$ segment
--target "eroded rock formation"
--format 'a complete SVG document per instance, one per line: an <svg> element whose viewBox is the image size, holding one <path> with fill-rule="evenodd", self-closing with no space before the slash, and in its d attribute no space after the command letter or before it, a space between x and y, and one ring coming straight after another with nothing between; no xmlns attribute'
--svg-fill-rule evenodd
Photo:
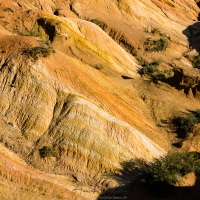
<svg viewBox="0 0 200 200"><path fill-rule="evenodd" d="M148 59L155 57L162 56L167 68L186 62L185 66L190 65L188 59L180 57L188 48L188 41L183 31L198 18L199 10L195 2L181 1L128 1L83 1L79 0L69 1L10 1L5 2L1 1L0 8L0 98L1 127L0 136L1 145L0 152L5 163L0 163L2 180L2 196L6 194L10 200L12 195L24 194L23 199L32 194L33 184L38 184L34 191L38 199L58 198L65 199L73 197L77 199L95 199L102 190L119 184L108 175L120 172L120 162L134 158L143 158L147 160L166 154L170 147L170 141L165 130L157 126L164 120L168 119L176 113L188 109L196 109L199 105L198 99L191 99L175 85L161 82L159 86L144 79L139 73L141 67L135 57L143 55ZM163 36L169 38L171 43L165 52L145 52L144 41L149 37L159 38ZM77 193L73 191L80 184L87 189L84 190L90 191L95 187L95 192L91 196L87 192ZM7 195L7 189L11 187L12 179L14 184L21 184L16 190ZM46 191L50 186L47 184L53 184L56 192L50 193ZM186 102L183 107L177 107L182 101ZM181 85L186 79L181 79L177 84ZM17 155L9 156L11 150ZM20 163L18 156L24 159ZM57 195L60 191L64 191L62 195ZM155 30L159 31L154 35Z"/></svg>

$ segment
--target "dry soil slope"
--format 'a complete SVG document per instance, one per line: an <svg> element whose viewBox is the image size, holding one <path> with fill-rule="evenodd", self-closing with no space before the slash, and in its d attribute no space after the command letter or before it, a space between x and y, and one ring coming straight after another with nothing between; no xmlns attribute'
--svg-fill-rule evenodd
<svg viewBox="0 0 200 200"><path fill-rule="evenodd" d="M79 200L91 199L95 199L98 197L98 193L94 191L94 192L89 194L85 192L85 193L80 194L80 191L76 191L76 188L79 188L79 185L73 182L71 178L57 175L52 175L44 173L29 166L21 159L2 145L0 145L1 152L0 155L1 162L0 165L1 176L0 187L0 198L5 200L10 199L14 199L19 200L24 199L37 200L50 199L48 200L57 199L75 199ZM88 187L82 186L81 188L86 191L91 191L94 189Z"/></svg>
<svg viewBox="0 0 200 200"><path fill-rule="evenodd" d="M164 154L168 148L168 141L165 135L156 126L145 104L134 87L123 80L120 76L127 75L136 81L142 80L138 74L138 66L133 56L128 53L97 26L85 19L99 18L106 21L107 32L117 29L116 35L109 34L117 41L123 35L131 46L137 44L142 28L166 23L165 30L175 38L180 38L177 50L186 50L187 41L185 36L180 32L197 16L197 7L195 3L177 2L175 7L169 9L169 6L158 1L149 1L145 2L139 1L124 1L120 2L110 1L91 1L88 6L88 1L58 1L54 3L50 1L30 2L10 1L1 3L0 56L1 60L0 87L0 104L2 124L1 141L5 146L19 155L27 162L39 169L44 171L73 177L75 181L97 186L101 188L109 187L113 185L112 181L107 177L103 176L120 168L120 162L135 157L141 157L147 159ZM42 159L39 153L44 146L49 146L50 154ZM165 12L173 13L177 15L172 23L170 18ZM183 12L182 5L187 10L192 12ZM182 14L178 14L175 8L179 9ZM173 47L168 51L173 55ZM118 32L120 37L115 37ZM142 41L146 36L141 36ZM145 10L147 15L143 16ZM56 181L61 181L55 177Z"/></svg>
<svg viewBox="0 0 200 200"><path fill-rule="evenodd" d="M147 32L152 28L157 28L164 33L169 34L172 42L181 45L176 45L178 49L176 50L171 49L168 53L173 57L180 56L183 50L183 46L187 46L187 42L186 38L182 32L187 26L193 24L197 20L199 9L195 1L179 0L174 1L170 0L149 0L145 1L129 0L123 0L117 1L113 0L109 1L101 0L96 1L76 0L72 0L70 1L30 1L32 2L26 1L25 7L41 9L49 13L60 16L78 18L89 20L95 19L102 22L103 28L108 34L128 50L131 51L129 47L134 47L136 51L140 53L143 49L142 44L145 38L149 36Z"/></svg>

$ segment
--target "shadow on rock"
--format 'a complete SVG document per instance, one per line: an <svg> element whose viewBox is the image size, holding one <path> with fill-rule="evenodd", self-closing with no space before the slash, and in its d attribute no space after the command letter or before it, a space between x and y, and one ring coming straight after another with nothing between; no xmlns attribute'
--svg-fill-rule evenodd
<svg viewBox="0 0 200 200"><path fill-rule="evenodd" d="M121 171L123 175L119 175L115 177L121 185L121 186L115 188L109 189L100 195L97 200L117 200L172 200L199 200L200 194L200 180L198 177L194 186L177 186L171 185L165 182L157 181L153 182L147 179L147 178L143 173L142 175L140 170L136 170L131 172L127 170L127 167L129 167L130 162L126 162L128 163L124 163L125 168Z"/></svg>
<svg viewBox="0 0 200 200"><path fill-rule="evenodd" d="M188 39L189 45L189 46L191 49L195 49L198 52L200 52L200 22L196 22L198 23L194 23L194 24L187 27L183 32L184 36L185 34Z"/></svg>
<svg viewBox="0 0 200 200"><path fill-rule="evenodd" d="M157 182L153 184L148 184L150 183L143 182L143 179L140 179L130 185L123 186L116 188L108 190L102 194L98 197L98 200L107 199L117 199L124 200L122 199L133 200L157 200L161 199L166 200L199 200L200 194L200 189L199 191L200 185L200 181L198 180L194 186L190 187L177 187L161 182Z"/></svg>

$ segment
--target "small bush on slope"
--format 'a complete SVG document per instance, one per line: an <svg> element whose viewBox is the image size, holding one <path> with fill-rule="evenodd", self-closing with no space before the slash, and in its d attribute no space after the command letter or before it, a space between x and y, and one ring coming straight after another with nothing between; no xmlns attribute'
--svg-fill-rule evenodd
<svg viewBox="0 0 200 200"><path fill-rule="evenodd" d="M169 184L175 184L178 182L179 178L191 172L195 172L199 173L200 171L200 160L197 154L196 153L182 152L171 152L166 155L166 156L154 159L152 162L148 163L145 161L141 159L133 160L126 162L122 163L122 165L125 171L129 171L130 173L134 173L136 169L138 172L139 170L139 174L144 178L147 183L151 183L152 184L156 182L161 182Z"/></svg>
<svg viewBox="0 0 200 200"><path fill-rule="evenodd" d="M52 150L53 149L49 146L45 146L39 150L40 156L43 158L51 156L52 152L51 154Z"/></svg>
<svg viewBox="0 0 200 200"><path fill-rule="evenodd" d="M200 55L199 54L194 56L191 56L187 54L187 52L182 55L187 58L191 63L194 68L200 69Z"/></svg>
<svg viewBox="0 0 200 200"><path fill-rule="evenodd" d="M135 58L139 61L143 68L141 69L141 73L144 74L146 74L150 76L155 80L165 80L171 77L173 73L173 71L171 69L162 71L158 69L159 66L162 62L162 58L159 58L155 59L155 58L150 62L147 61L143 58L139 56L138 56Z"/></svg>
<svg viewBox="0 0 200 200"><path fill-rule="evenodd" d="M46 57L50 56L51 53L55 53L55 51L53 47L49 41L44 41L44 43L39 46L34 47L30 48L26 48L22 49L22 54L32 58L35 60L37 60L40 56L41 58L41 56L46 58Z"/></svg>
<svg viewBox="0 0 200 200"><path fill-rule="evenodd" d="M177 117L173 119L173 123L176 127L177 130L176 131L179 138L184 138L184 139L189 137L189 133L192 132L195 125L196 124L200 122L200 110L197 110L185 117Z"/></svg>
<svg viewBox="0 0 200 200"><path fill-rule="evenodd" d="M60 154L60 148L59 150L58 146L52 146L54 147L48 146L43 146L40 150L39 148L39 153L41 158L51 157L55 157L58 158Z"/></svg>
<svg viewBox="0 0 200 200"><path fill-rule="evenodd" d="M170 43L169 38L168 40L165 36L164 38L161 38L157 40L149 38L147 38L144 44L145 46L145 50L148 52L155 52L164 51L168 48L170 47Z"/></svg>
<svg viewBox="0 0 200 200"><path fill-rule="evenodd" d="M191 62L193 66L194 67L200 69L200 56L198 55L194 57L191 61Z"/></svg>
<svg viewBox="0 0 200 200"><path fill-rule="evenodd" d="M92 19L89 21L97 25L102 29L104 28L105 24L105 23L97 19Z"/></svg>
<svg viewBox="0 0 200 200"><path fill-rule="evenodd" d="M145 51L150 53L153 52L165 51L166 49L170 47L170 37L169 37L164 33L162 33L159 29L155 28L152 28L151 32L153 35L157 35L158 38L147 38L144 43Z"/></svg>

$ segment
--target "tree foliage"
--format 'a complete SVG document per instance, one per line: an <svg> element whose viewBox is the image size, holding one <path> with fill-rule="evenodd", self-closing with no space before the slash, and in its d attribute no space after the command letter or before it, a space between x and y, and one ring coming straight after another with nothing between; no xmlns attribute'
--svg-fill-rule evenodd
<svg viewBox="0 0 200 200"><path fill-rule="evenodd" d="M199 173L200 171L200 161L199 157L197 153L181 152L171 152L164 156L159 158L155 158L152 162L149 163L141 159L132 160L124 163L122 163L124 170L131 172L129 173L134 173L136 169L138 172L139 170L139 174L142 175L145 180L150 183L157 182L163 182L169 184L174 184L178 182L179 178L191 172L195 172Z"/></svg>

